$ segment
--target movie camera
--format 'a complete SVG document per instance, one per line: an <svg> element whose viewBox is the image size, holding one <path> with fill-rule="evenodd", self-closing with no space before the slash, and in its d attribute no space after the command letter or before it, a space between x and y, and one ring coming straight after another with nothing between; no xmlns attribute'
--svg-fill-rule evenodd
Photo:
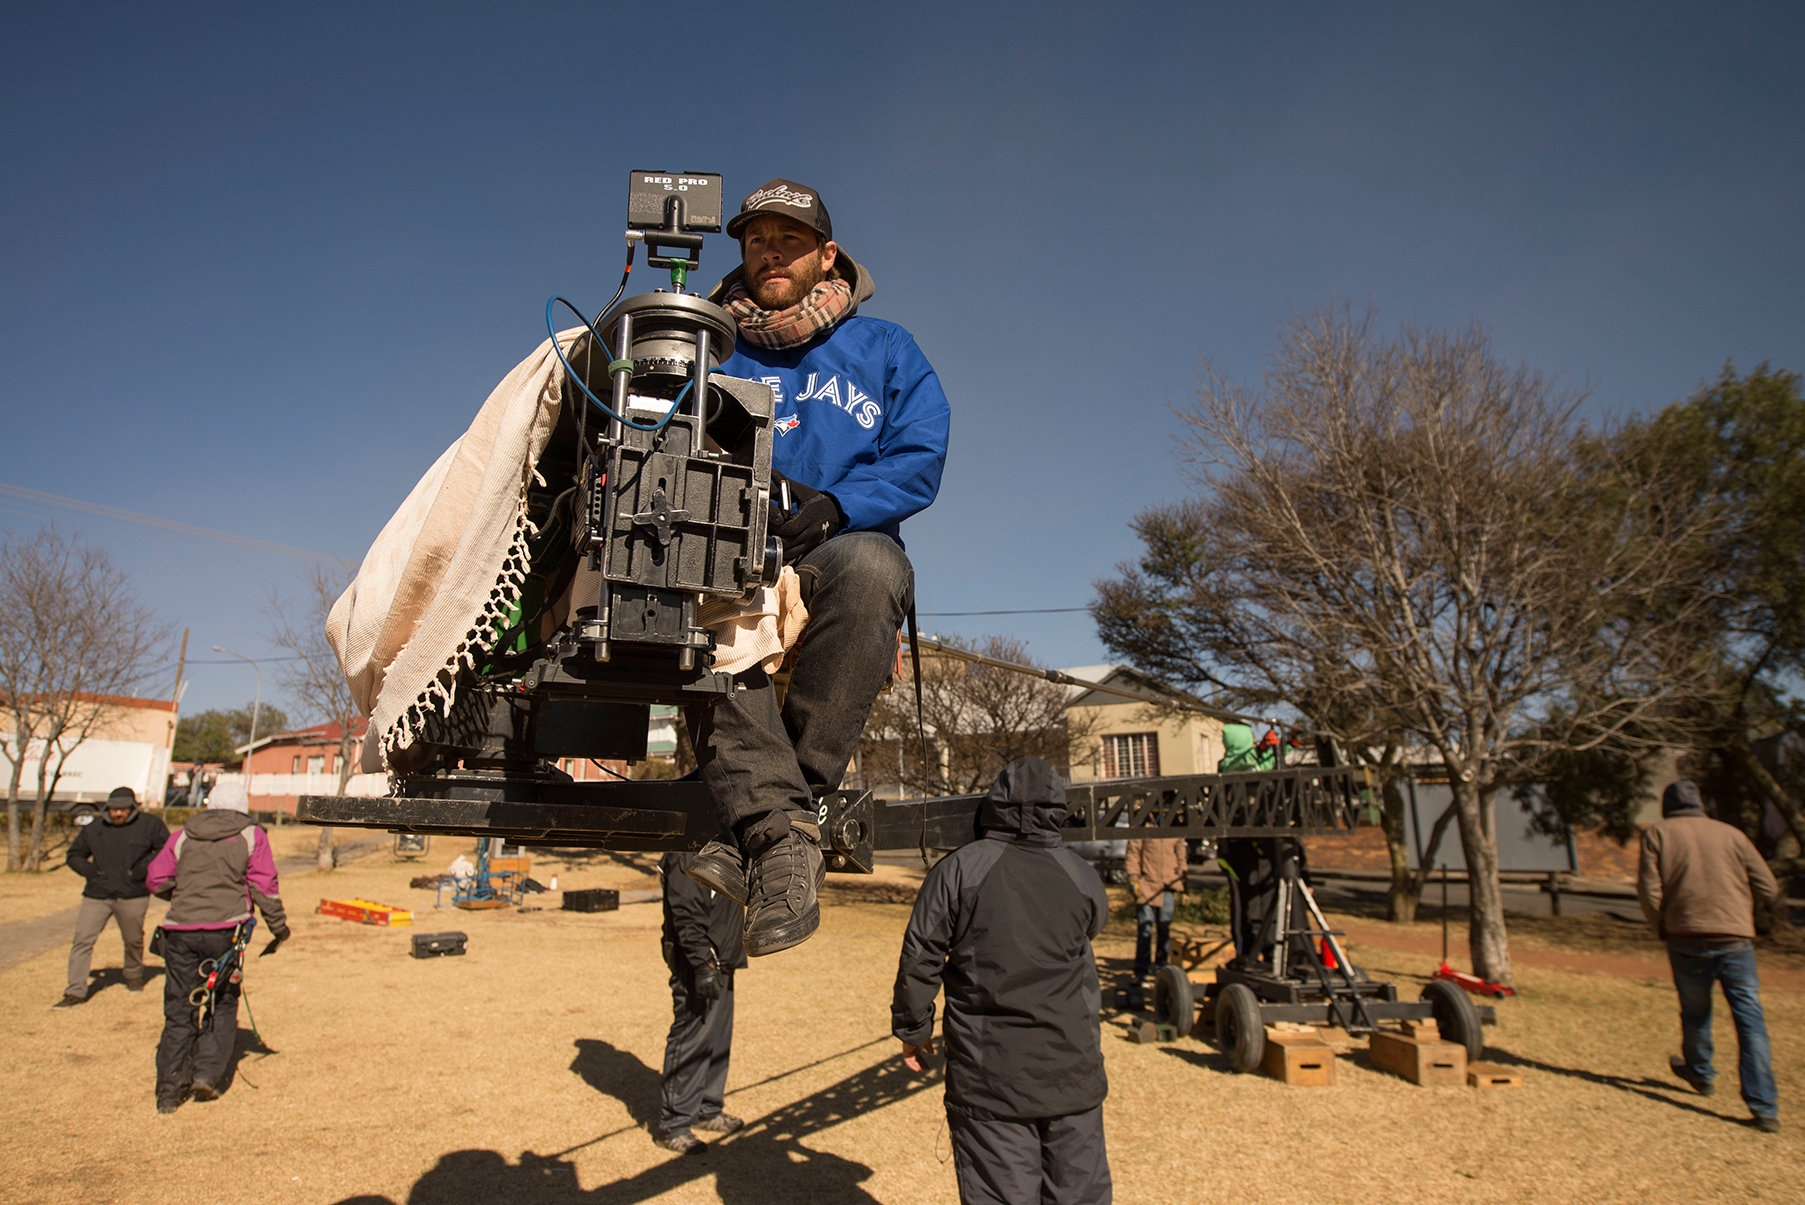
<svg viewBox="0 0 1805 1205"><path fill-rule="evenodd" d="M566 373L566 406L536 470L543 482L528 493L528 519L538 531L518 606L463 675L451 713L428 722L422 739L391 757L401 795L415 798L540 800L569 778L552 768L557 758L643 759L651 704L685 704L733 690L731 678L708 665L714 639L699 614L710 602L731 604L777 579L782 547L767 531L774 397L766 384L719 375L717 368L734 350L736 327L729 314L683 287L699 263L704 234L722 229L722 182L719 174L634 171L629 186L626 268L615 301L624 290L636 245L645 244L649 266L670 272L670 286L611 303L593 323L563 297L547 303L548 329L562 303L586 328L565 346L552 334Z"/></svg>

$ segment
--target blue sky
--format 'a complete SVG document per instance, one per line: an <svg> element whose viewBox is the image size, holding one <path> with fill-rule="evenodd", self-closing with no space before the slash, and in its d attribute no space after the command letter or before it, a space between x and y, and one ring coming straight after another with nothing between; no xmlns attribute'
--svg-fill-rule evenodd
<svg viewBox="0 0 1805 1205"><path fill-rule="evenodd" d="M567 4L91 5L11 11L0 25L0 414L0 483L355 561L418 476L466 425L491 387L544 337L544 300L555 292L597 308L618 280L627 172L636 168L720 171L733 201L773 175L819 187L843 244L876 278L870 312L913 330L954 404L953 445L939 502L905 526L927 631L1019 636L1045 664L1106 659L1085 614L949 617L943 612L1084 606L1096 580L1136 552L1128 520L1188 490L1170 443L1204 357L1232 378L1255 380L1288 313L1343 302L1376 308L1380 327L1484 325L1499 352L1591 390L1590 415L1644 411L1688 395L1729 360L1805 370L1805 95L1796 59L1805 20L1792 5L1097 5L683 6ZM49 518L109 547L157 613L191 631L188 710L249 701L250 670L207 649L270 656L262 600L296 590L303 561L0 495L0 525L27 532ZM736 262L731 241L716 236L703 251L704 287Z"/></svg>

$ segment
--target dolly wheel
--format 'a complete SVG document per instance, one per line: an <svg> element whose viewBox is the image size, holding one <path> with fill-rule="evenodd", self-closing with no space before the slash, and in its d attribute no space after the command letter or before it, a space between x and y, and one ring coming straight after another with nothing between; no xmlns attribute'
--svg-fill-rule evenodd
<svg viewBox="0 0 1805 1205"><path fill-rule="evenodd" d="M1228 1060L1231 1070L1238 1072L1252 1071L1260 1065L1265 1044L1264 1029L1258 1001L1251 989L1244 984L1234 983L1225 987L1217 998L1215 1010L1216 1044Z"/></svg>
<svg viewBox="0 0 1805 1205"><path fill-rule="evenodd" d="M1465 1047L1469 1063L1480 1061L1483 1052L1484 1043L1481 1017L1466 992L1453 983L1443 980L1430 980L1420 998L1431 1005L1442 1039Z"/></svg>
<svg viewBox="0 0 1805 1205"><path fill-rule="evenodd" d="M1154 998L1154 1013L1158 1022L1171 1025L1179 1037L1186 1037L1192 1032L1195 1019L1193 987L1184 969L1172 964L1163 964L1155 971Z"/></svg>

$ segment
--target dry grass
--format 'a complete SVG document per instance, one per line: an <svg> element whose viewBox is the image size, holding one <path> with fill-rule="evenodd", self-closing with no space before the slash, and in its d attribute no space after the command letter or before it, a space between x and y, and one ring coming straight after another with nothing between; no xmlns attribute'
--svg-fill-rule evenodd
<svg viewBox="0 0 1805 1205"><path fill-rule="evenodd" d="M250 969L250 1005L275 1055L247 1054L225 1097L159 1117L152 1101L158 998L107 987L78 1010L52 1013L66 953L59 947L0 972L16 1018L0 1043L0 1124L8 1135L4 1199L19 1202L410 1202L899 1202L955 1201L938 1080L907 1075L887 1034L889 989L916 874L887 866L872 880L832 880L822 934L800 948L756 963L739 977L738 1032L728 1108L750 1122L703 1158L673 1158L647 1141L669 1011L656 904L630 904L613 913L431 911L432 893L406 887L410 876L442 867L463 843L438 841L423 865L374 854L327 876L300 873L284 880L296 941ZM1538 962L1538 937L1516 944L1520 997L1500 1003L1489 1057L1525 1071L1520 1090L1422 1089L1369 1069L1362 1052L1340 1058L1334 1087L1304 1090L1227 1072L1211 1047L1194 1039L1152 1047L1126 1042L1123 1019L1106 1014L1104 1043L1112 1089L1105 1111L1118 1201L1395 1202L1797 1200L1803 1127L1768 1137L1744 1127L1733 1087L1708 1100L1691 1095L1663 1074L1677 1031L1673 990L1657 970L1627 975L1556 969ZM1361 922L1360 961L1414 995L1428 966L1415 944L1436 928ZM573 852L553 863L538 855L536 878L557 871L563 888L653 886L652 857ZM1801 1097L1805 994L1770 988L1765 996L1784 1110ZM53 912L74 902L74 884L64 876L0 876L0 920ZM420 908L413 930L383 931L313 914L326 896L358 896ZM409 932L454 928L470 934L467 957L417 961L407 956ZM1127 966L1133 931L1117 923L1097 943L1105 972ZM117 940L109 934L97 950L97 966L117 966ZM289 841L310 850L312 832L295 830Z"/></svg>

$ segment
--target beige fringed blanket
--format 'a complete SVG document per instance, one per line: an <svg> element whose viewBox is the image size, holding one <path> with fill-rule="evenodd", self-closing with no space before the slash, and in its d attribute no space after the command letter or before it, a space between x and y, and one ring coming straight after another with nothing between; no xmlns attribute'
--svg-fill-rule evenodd
<svg viewBox="0 0 1805 1205"><path fill-rule="evenodd" d="M439 457L378 535L353 581L331 609L326 629L358 707L371 718L361 760L364 772L382 771L389 751L412 744L429 709L445 714L454 699L458 667L471 664L480 643L515 603L528 568L528 540L536 533L526 516L527 489L559 415L565 375L548 339L497 385L466 432ZM703 617L717 632L716 669L736 673L760 661L773 670L805 622L793 571L786 568L777 587L761 590L750 606L710 607ZM567 352L584 331L575 328L556 336Z"/></svg>

